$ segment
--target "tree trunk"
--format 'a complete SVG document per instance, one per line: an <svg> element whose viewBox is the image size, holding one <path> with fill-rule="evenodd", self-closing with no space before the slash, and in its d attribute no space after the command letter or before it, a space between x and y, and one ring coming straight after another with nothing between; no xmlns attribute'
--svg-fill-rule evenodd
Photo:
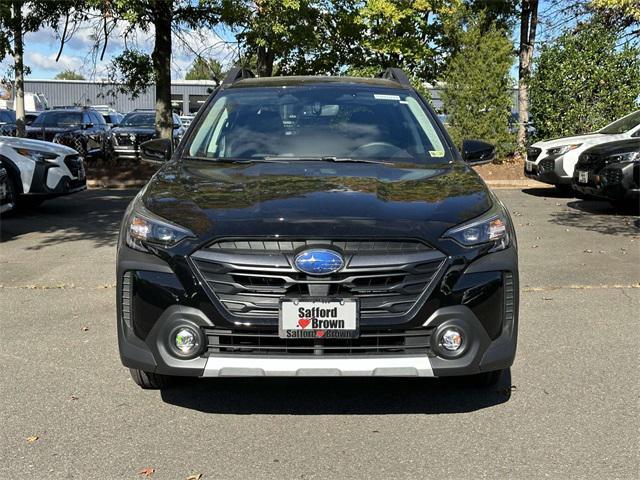
<svg viewBox="0 0 640 480"><path fill-rule="evenodd" d="M518 135L517 139L518 143L518 147L522 150L525 148L527 139L527 128L529 121L529 95L528 84L531 71L536 32L538 20L538 0L522 0L522 6L520 32L519 71L518 100L519 124Z"/></svg>
<svg viewBox="0 0 640 480"><path fill-rule="evenodd" d="M263 46L259 46L257 52L257 72L259 77L268 77L272 76L273 72L274 56L274 52Z"/></svg>
<svg viewBox="0 0 640 480"><path fill-rule="evenodd" d="M161 138L172 139L173 124L171 100L171 56L172 20L173 0L159 0L153 3L155 34L154 48L152 54L152 59L155 78L156 112L156 128Z"/></svg>
<svg viewBox="0 0 640 480"><path fill-rule="evenodd" d="M12 20L14 48L15 94L15 103L14 107L16 112L16 136L21 137L25 137L25 117L24 94L24 70L23 55L22 8L23 0L13 0L12 9Z"/></svg>

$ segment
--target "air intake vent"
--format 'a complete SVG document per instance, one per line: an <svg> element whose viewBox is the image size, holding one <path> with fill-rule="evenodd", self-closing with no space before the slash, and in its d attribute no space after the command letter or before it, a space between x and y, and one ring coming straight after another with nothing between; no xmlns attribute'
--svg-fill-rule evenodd
<svg viewBox="0 0 640 480"><path fill-rule="evenodd" d="M131 304L133 292L133 288L132 271L124 272L122 284L122 306L121 313L124 324L131 332L133 331L132 314Z"/></svg>
<svg viewBox="0 0 640 480"><path fill-rule="evenodd" d="M515 314L515 293L513 275L511 272L505 272L504 277L504 320L506 324L510 328L512 328L514 320Z"/></svg>

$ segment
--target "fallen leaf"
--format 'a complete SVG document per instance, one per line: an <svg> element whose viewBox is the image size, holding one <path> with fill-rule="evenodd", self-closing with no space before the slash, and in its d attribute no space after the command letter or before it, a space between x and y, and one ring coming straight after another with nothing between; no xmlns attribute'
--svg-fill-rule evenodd
<svg viewBox="0 0 640 480"><path fill-rule="evenodd" d="M540 246L536 245L532 245L531 249L532 248L537 248Z"/></svg>
<svg viewBox="0 0 640 480"><path fill-rule="evenodd" d="M79 397L75 395L72 394L70 397L70 400L74 401L79 399Z"/></svg>
<svg viewBox="0 0 640 480"><path fill-rule="evenodd" d="M138 475L144 475L144 476L149 478L150 476L151 478L155 471L156 470L152 467L145 467L138 472Z"/></svg>
<svg viewBox="0 0 640 480"><path fill-rule="evenodd" d="M582 251L585 253L592 253L594 252L590 249L586 249Z"/></svg>
<svg viewBox="0 0 640 480"><path fill-rule="evenodd" d="M553 300L553 297L543 297L543 301L544 300L546 301Z"/></svg>
<svg viewBox="0 0 640 480"><path fill-rule="evenodd" d="M84 332L89 331L89 327L85 326L82 326L81 328L81 332L82 331Z"/></svg>
<svg viewBox="0 0 640 480"><path fill-rule="evenodd" d="M198 474L194 474L187 477L186 480L200 480L203 478L203 474L199 473ZM278 460L273 460L276 461Z"/></svg>
<svg viewBox="0 0 640 480"><path fill-rule="evenodd" d="M31 436L30 436L26 439L29 444L31 444L35 442L39 439L39 437L35 435Z"/></svg>

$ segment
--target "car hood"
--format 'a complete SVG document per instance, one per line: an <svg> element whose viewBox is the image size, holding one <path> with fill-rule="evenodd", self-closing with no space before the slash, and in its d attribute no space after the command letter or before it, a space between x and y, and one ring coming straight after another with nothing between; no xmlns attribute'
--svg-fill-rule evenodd
<svg viewBox="0 0 640 480"><path fill-rule="evenodd" d="M475 172L463 164L419 165L340 164L294 161L287 163L217 164L212 162L185 161L165 165L151 180L142 194L142 201L150 211L175 223L187 227L202 239L226 236L377 236L437 238L447 229L481 214L492 206L492 198L485 184Z"/></svg>
<svg viewBox="0 0 640 480"><path fill-rule="evenodd" d="M566 145L575 144L596 144L614 141L626 138L625 134L607 134L593 133L591 134L583 135L553 139L545 141L538 142L532 145L534 147L545 149Z"/></svg>
<svg viewBox="0 0 640 480"><path fill-rule="evenodd" d="M155 129L152 127L148 128L140 127L113 127L110 131L115 134L138 134L151 135L155 134Z"/></svg>
<svg viewBox="0 0 640 480"><path fill-rule="evenodd" d="M15 148L21 148L37 150L60 155L68 155L77 153L74 149L60 144L45 141L23 138L0 136L0 145L6 145Z"/></svg>

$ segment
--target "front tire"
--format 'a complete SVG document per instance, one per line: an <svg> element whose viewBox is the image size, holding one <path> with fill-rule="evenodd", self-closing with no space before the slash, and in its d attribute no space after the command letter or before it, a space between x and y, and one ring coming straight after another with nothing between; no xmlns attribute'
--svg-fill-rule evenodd
<svg viewBox="0 0 640 480"><path fill-rule="evenodd" d="M137 385L144 389L161 389L170 386L173 382L173 377L131 368L130 371L132 378Z"/></svg>

